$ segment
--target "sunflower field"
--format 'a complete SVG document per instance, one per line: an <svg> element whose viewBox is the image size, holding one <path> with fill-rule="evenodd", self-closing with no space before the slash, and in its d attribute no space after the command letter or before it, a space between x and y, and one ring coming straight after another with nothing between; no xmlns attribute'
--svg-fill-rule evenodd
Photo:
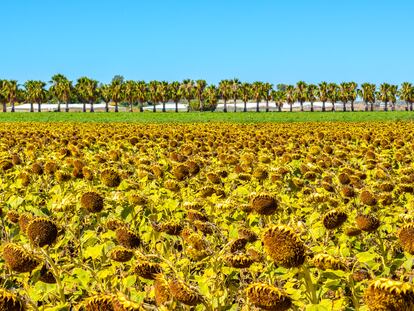
<svg viewBox="0 0 414 311"><path fill-rule="evenodd" d="M0 216L0 311L42 310L117 311L150 310L271 310L275 311L292 310L320 311L327 310L386 310L405 311L414 310L414 155L414 126L411 122L333 123L316 123L241 124L229 123L191 124L75 123L0 123Z"/></svg>

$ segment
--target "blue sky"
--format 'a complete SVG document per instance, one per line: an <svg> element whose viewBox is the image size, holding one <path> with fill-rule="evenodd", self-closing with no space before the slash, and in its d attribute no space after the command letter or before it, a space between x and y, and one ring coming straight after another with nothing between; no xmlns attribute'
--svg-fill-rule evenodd
<svg viewBox="0 0 414 311"><path fill-rule="evenodd" d="M406 0L341 0L288 1L266 0L210 0L206 1L166 0L1 0L0 7L2 12L0 20L0 31L2 42L0 49L0 78L18 79L21 83L28 79L40 79L48 81L54 73L62 73L72 79L85 75L107 83L116 74L122 74L126 79L147 80L181 80L185 78L205 79L212 84L222 79L237 77L244 81L268 81L272 83L294 83L299 80L310 82L329 81L386 82L397 83L413 80L414 66L414 24L412 20L414 1Z"/></svg>

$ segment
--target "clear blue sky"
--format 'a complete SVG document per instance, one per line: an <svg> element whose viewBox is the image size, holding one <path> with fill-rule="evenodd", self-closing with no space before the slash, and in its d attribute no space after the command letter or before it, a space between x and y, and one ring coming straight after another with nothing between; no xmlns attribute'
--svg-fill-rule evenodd
<svg viewBox="0 0 414 311"><path fill-rule="evenodd" d="M300 1L264 0L210 0L206 1L158 0L2 0L0 4L1 13L0 24L1 43L0 50L0 78L18 79L21 83L27 79L40 79L48 81L54 73L63 73L71 79L86 75L104 82L109 82L114 74L121 74L127 79L160 80L205 79L211 83L216 83L221 79L237 77L244 81L260 80L275 83L294 83L299 80L318 82L322 80L337 82L352 80L358 82L370 81L375 83L413 81L414 65L414 24L413 20L414 0L304 0Z"/></svg>

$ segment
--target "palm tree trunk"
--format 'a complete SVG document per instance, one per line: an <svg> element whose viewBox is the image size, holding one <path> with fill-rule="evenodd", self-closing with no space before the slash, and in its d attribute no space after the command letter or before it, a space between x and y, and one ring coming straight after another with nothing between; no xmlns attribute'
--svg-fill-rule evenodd
<svg viewBox="0 0 414 311"><path fill-rule="evenodd" d="M346 102L343 102L343 111L346 112Z"/></svg>
<svg viewBox="0 0 414 311"><path fill-rule="evenodd" d="M269 102L270 101L266 100L266 112L269 112Z"/></svg>
<svg viewBox="0 0 414 311"><path fill-rule="evenodd" d="M131 101L129 107L130 105L130 112L133 112L133 104Z"/></svg>
<svg viewBox="0 0 414 311"><path fill-rule="evenodd" d="M143 112L143 102L141 101L140 100L139 107L140 105L139 110L141 112Z"/></svg>
<svg viewBox="0 0 414 311"><path fill-rule="evenodd" d="M259 108L260 102L261 101L257 101L256 108L256 112L260 112L260 106Z"/></svg>
<svg viewBox="0 0 414 311"><path fill-rule="evenodd" d="M166 112L166 109L165 104L167 103L163 102L162 105L163 103L162 112Z"/></svg>
<svg viewBox="0 0 414 311"><path fill-rule="evenodd" d="M224 100L224 107L223 112L227 113L227 100Z"/></svg>
<svg viewBox="0 0 414 311"><path fill-rule="evenodd" d="M388 103L386 100L384 103L384 111L388 111Z"/></svg>
<svg viewBox="0 0 414 311"><path fill-rule="evenodd" d="M335 111L335 104L336 103L332 102L332 107L331 111Z"/></svg>
<svg viewBox="0 0 414 311"><path fill-rule="evenodd" d="M283 103L277 105L278 109L278 112L281 112L282 110Z"/></svg>
<svg viewBox="0 0 414 311"><path fill-rule="evenodd" d="M410 111L413 111L413 102L410 102Z"/></svg>
<svg viewBox="0 0 414 311"><path fill-rule="evenodd" d="M290 107L290 112L294 111L293 110L293 103L289 103Z"/></svg>
<svg viewBox="0 0 414 311"><path fill-rule="evenodd" d="M156 110L156 104L154 101L153 106L153 111L155 114Z"/></svg>
<svg viewBox="0 0 414 311"><path fill-rule="evenodd" d="M325 102L322 102L322 112L325 112L326 111Z"/></svg>
<svg viewBox="0 0 414 311"><path fill-rule="evenodd" d="M314 103L312 102L310 103L311 105L310 111L313 112L314 112Z"/></svg>
<svg viewBox="0 0 414 311"><path fill-rule="evenodd" d="M69 102L66 102L65 107L65 112L69 112Z"/></svg>
<svg viewBox="0 0 414 311"><path fill-rule="evenodd" d="M105 112L109 112L109 101L108 101L106 102L105 103Z"/></svg>
<svg viewBox="0 0 414 311"><path fill-rule="evenodd" d="M11 102L11 112L15 112L15 103L13 102Z"/></svg>
<svg viewBox="0 0 414 311"><path fill-rule="evenodd" d="M178 113L178 101L176 101L175 104L175 112Z"/></svg>
<svg viewBox="0 0 414 311"><path fill-rule="evenodd" d="M247 112L247 102L244 102L244 105L243 112Z"/></svg>
<svg viewBox="0 0 414 311"><path fill-rule="evenodd" d="M354 112L354 101L351 101L351 111Z"/></svg>
<svg viewBox="0 0 414 311"><path fill-rule="evenodd" d="M365 111L366 111L370 110L368 108L368 104L369 106L368 102L364 102L365 107Z"/></svg>
<svg viewBox="0 0 414 311"><path fill-rule="evenodd" d="M33 103L30 103L30 112L34 112L34 107Z"/></svg>
<svg viewBox="0 0 414 311"><path fill-rule="evenodd" d="M57 112L60 112L61 110L61 103L62 102L58 101Z"/></svg>
<svg viewBox="0 0 414 311"><path fill-rule="evenodd" d="M90 112L94 112L94 103L92 102L90 102Z"/></svg>
<svg viewBox="0 0 414 311"><path fill-rule="evenodd" d="M118 109L118 102L115 102L115 112L116 112L120 111Z"/></svg>
<svg viewBox="0 0 414 311"><path fill-rule="evenodd" d="M38 112L41 112L41 103L38 103Z"/></svg>
<svg viewBox="0 0 414 311"><path fill-rule="evenodd" d="M237 112L236 99L234 99L234 112Z"/></svg>
<svg viewBox="0 0 414 311"><path fill-rule="evenodd" d="M7 106L6 105L8 104L4 103L3 104L3 112L7 112Z"/></svg>
<svg viewBox="0 0 414 311"><path fill-rule="evenodd" d="M86 113L86 104L84 101L83 105L83 109L82 112Z"/></svg>
<svg viewBox="0 0 414 311"><path fill-rule="evenodd" d="M300 111L303 112L304 110L303 105L303 101L300 101Z"/></svg>
<svg viewBox="0 0 414 311"><path fill-rule="evenodd" d="M395 103L391 103L391 110L394 111L395 111Z"/></svg>
<svg viewBox="0 0 414 311"><path fill-rule="evenodd" d="M375 103L371 102L370 109L370 111L374 111L374 104Z"/></svg>
<svg viewBox="0 0 414 311"><path fill-rule="evenodd" d="M409 105L408 101L405 101L406 104L405 111L409 111Z"/></svg>

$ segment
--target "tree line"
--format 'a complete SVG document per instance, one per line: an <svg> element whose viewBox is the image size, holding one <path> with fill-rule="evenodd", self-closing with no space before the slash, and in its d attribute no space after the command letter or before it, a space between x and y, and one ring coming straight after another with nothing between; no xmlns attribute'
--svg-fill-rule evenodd
<svg viewBox="0 0 414 311"><path fill-rule="evenodd" d="M399 85L383 83L378 86L371 83L364 83L360 85L354 82L343 82L339 84L324 82L317 84L310 84L300 81L293 85L282 84L274 85L270 83L257 81L252 83L242 82L237 78L222 80L217 85L209 84L204 80L196 80L186 79L180 82L126 80L121 76L115 76L110 83L104 84L88 77L81 77L74 82L61 74L55 74L48 83L38 80L29 80L21 85L15 80L0 80L0 103L3 108L3 112L7 112L7 106L11 107L11 112L15 112L15 104L30 103L30 112L34 112L34 105L38 105L37 109L40 113L42 104L47 103L57 103L57 111L61 111L63 105L65 112L69 111L71 103L83 103L83 112L87 111L86 104L90 105L89 111L94 113L94 104L105 102L105 112L109 112L109 104L113 103L115 112L118 112L120 103L127 104L131 113L136 105L142 113L145 105L151 104L155 113L157 104L162 104L162 111L166 112L166 103L175 102L175 111L178 112L178 104L185 101L188 105L188 110L201 111L214 111L220 99L224 104L223 112L231 110L236 111L236 104L241 101L244 105L243 111L247 112L247 102L256 102L256 111L260 112L260 104L264 102L266 106L266 112L270 111L269 103L273 102L280 112L284 103L289 104L289 110L293 112L293 104L300 103L300 111L304 111L304 102L310 102L310 111L315 111L314 102L322 102L321 110L326 111L326 102L331 104L331 110L335 111L335 104L342 103L342 111L347 111L348 107L354 112L354 104L359 97L363 102L365 111L373 111L375 103L379 102L383 103L384 111L395 110L397 100L405 101L405 110L413 111L414 93L414 86L407 81Z"/></svg>

